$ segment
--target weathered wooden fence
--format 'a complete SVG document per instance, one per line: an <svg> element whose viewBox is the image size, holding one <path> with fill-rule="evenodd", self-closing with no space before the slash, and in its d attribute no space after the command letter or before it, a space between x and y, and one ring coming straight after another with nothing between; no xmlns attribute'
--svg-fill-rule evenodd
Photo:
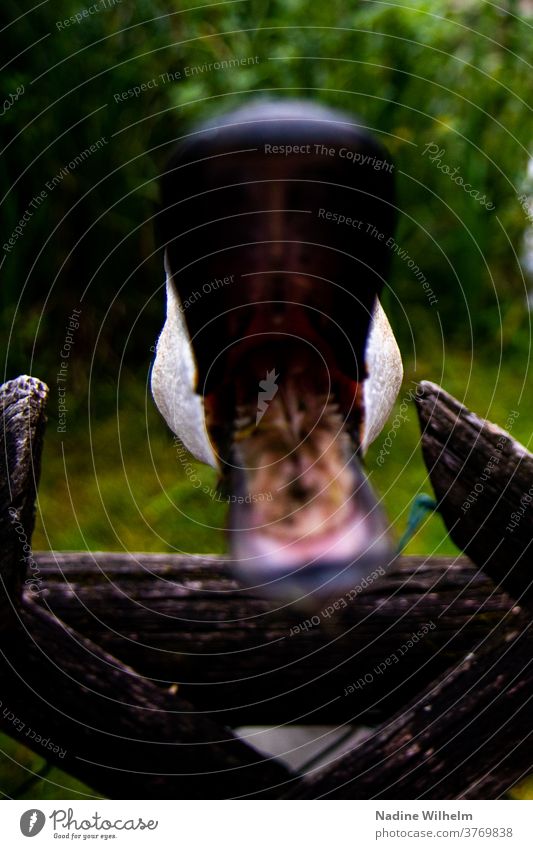
<svg viewBox="0 0 533 849"><path fill-rule="evenodd" d="M323 610L303 628L301 612L274 611L271 604L241 591L222 558L140 554L32 552L30 546L43 435L47 389L40 381L24 376L1 387L3 433L0 488L0 727L109 798L497 798L533 769L532 728L533 639L528 611L532 596L532 509L533 457L504 431L479 419L436 385L420 383L417 401L424 455L443 517L454 540L471 558L403 557L388 574L335 610ZM231 729L246 724L318 723L373 726L373 733L330 766L301 776L238 739Z"/></svg>

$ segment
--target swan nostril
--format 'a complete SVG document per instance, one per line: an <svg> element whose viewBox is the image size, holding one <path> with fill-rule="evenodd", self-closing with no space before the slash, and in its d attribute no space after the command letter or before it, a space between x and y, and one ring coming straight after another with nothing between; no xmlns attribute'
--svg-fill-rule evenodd
<svg viewBox="0 0 533 849"><path fill-rule="evenodd" d="M294 482L290 488L289 494L294 500L298 502L302 502L306 500L311 494L309 490L300 483Z"/></svg>

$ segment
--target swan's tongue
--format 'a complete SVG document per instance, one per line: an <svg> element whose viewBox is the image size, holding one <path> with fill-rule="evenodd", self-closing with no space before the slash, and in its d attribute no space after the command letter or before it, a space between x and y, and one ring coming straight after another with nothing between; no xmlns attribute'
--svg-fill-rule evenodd
<svg viewBox="0 0 533 849"><path fill-rule="evenodd" d="M284 381L282 370L267 370L260 387L256 409L239 409L240 416L236 423L231 482L230 534L231 556L240 579L246 587L262 594L293 600L314 597L333 597L361 584L364 579L372 581L372 573L387 567L395 557L387 529L387 521L356 455L356 444L347 432L345 420L326 395L313 394L309 385L309 374L290 374Z"/></svg>

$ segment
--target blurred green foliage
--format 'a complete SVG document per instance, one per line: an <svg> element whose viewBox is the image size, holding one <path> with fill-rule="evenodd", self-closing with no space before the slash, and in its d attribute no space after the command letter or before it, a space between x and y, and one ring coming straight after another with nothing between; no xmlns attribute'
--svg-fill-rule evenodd
<svg viewBox="0 0 533 849"><path fill-rule="evenodd" d="M527 220L518 201L532 139L529 100L533 46L530 23L516 15L518 4L411 0L396 4L334 0L327 4L310 4L304 0L235 0L210 6L157 0L119 3L58 30L59 23L84 8L78 0L39 5L4 31L4 96L24 85L25 92L2 118L4 150L0 165L6 195L2 207L2 234L11 234L32 201L79 154L104 136L106 144L63 178L34 213L3 264L1 328L10 331L7 372L27 371L30 358L43 378L55 371L64 322L81 298L84 311L78 340L77 380L87 382L87 362L94 353L95 364L107 374L115 372L126 337L125 366L144 362L161 323L161 257L154 254L152 218L157 200L156 177L175 141L196 119L238 102L256 92L315 98L360 114L396 155L401 222L397 240L421 268L438 298L438 307L432 310L407 264L397 259L389 304L396 331L404 342L438 341L443 330L449 343L493 349L495 338L507 348L522 351L529 333L524 284L516 255ZM454 183L423 151L432 142L445 152L441 160L496 206L491 213ZM209 63L254 57L254 63L237 68L208 69ZM7 0L2 9L9 19L19 18L19 5ZM155 80L137 96L118 97Z"/></svg>
<svg viewBox="0 0 533 849"><path fill-rule="evenodd" d="M231 0L207 7L201 0L124 0L68 26L59 24L84 9L83 0L59 0L23 13L15 0L3 0L2 14L12 24L0 34L3 61L2 101L24 86L24 92L1 116L2 245L28 211L32 212L12 250L2 252L0 322L5 374L34 373L53 387L34 547L68 549L224 551L225 504L193 487L148 393L148 373L163 315L162 260L154 238L158 175L177 139L198 119L257 94L309 97L357 113L396 156L400 218L397 242L421 268L439 302L432 307L406 262L396 258L385 302L404 355L407 381L400 402L414 381L427 377L440 383L480 414L503 425L511 408L521 412L512 434L527 444L531 439L531 392L523 391L529 362L530 318L526 303L526 284L517 258L527 220L519 201L531 146L531 21L520 17L518 0L493 5L472 0L411 0L397 3L293 0ZM419 491L431 491L419 452L419 433L412 405L408 421L396 432L386 464L376 466L379 438L367 461L399 538L406 525L409 505ZM90 791L55 770L37 784L28 784L29 775L42 769L42 758L1 738L0 785L6 793L26 797L79 798ZM58 434L55 386L66 322L74 307L83 309L69 366L67 433ZM428 518L406 552L447 554L455 551L438 517ZM423 152L430 143L444 151L441 160L495 206L491 212L463 191ZM254 58L240 68L209 69L210 62ZM71 170L68 164L103 137L106 143ZM216 489L215 473L196 464L201 483ZM44 202L34 210L30 201L44 191ZM127 91L145 86L136 97Z"/></svg>

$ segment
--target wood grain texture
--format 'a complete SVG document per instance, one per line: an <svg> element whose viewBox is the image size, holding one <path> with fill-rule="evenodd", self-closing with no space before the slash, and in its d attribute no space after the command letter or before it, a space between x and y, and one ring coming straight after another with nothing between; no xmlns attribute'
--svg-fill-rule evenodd
<svg viewBox="0 0 533 849"><path fill-rule="evenodd" d="M36 553L43 589L38 601L67 624L164 688L176 682L183 696L227 725L291 723L374 723L390 717L400 706L481 643L492 629L509 627L518 611L511 599L496 588L467 558L400 558L393 571L373 582L351 599L335 599L305 613L293 608L278 609L270 602L242 593L223 559L159 554L115 554L103 553ZM428 632L408 646L401 664L387 661L429 624ZM367 680L362 689L353 685L366 674Z"/></svg>
<svg viewBox="0 0 533 849"><path fill-rule="evenodd" d="M424 458L438 502L438 507L453 540L474 562L515 598L529 605L533 604L533 456L505 430L477 416L437 385L424 381L419 386L416 401L422 432L422 447ZM508 428L519 412L509 411Z"/></svg>
<svg viewBox="0 0 533 849"><path fill-rule="evenodd" d="M40 466L45 420L45 408L49 387L33 377L21 376L0 386L1 443L0 452L0 632L14 622L14 609L19 605L22 585L26 578L31 582L33 575L33 565L30 546L35 518L35 501L40 471Z"/></svg>
<svg viewBox="0 0 533 849"><path fill-rule="evenodd" d="M300 798L417 799L495 799L501 797L516 783L533 770L533 757L531 711L533 700L533 628L523 615L504 639L493 640L480 652L470 654L453 670L407 705L397 715L329 769L308 778L306 783L295 788L292 794Z"/></svg>

